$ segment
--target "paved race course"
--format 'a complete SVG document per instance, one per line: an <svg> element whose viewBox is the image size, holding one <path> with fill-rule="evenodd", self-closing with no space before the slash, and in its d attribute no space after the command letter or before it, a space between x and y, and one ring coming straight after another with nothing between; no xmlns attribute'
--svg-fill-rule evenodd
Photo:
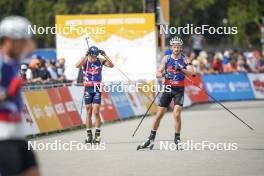
<svg viewBox="0 0 264 176"><path fill-rule="evenodd" d="M169 150L160 150L160 141L166 141L173 142L174 132L174 123L171 112L166 114L157 133L155 145L153 150L136 151L137 145L143 142L149 135L153 119L152 117L147 117L133 139L131 136L140 119L131 120L105 125L102 128L102 142L105 142L105 150L91 151L74 149L71 151L36 151L41 167L42 174L46 176L70 176L74 175L111 176L136 176L140 175L151 176L170 176L174 175L185 176L191 175L195 176L216 175L248 175L252 176L263 175L264 171L264 101L249 101L245 102L233 102L223 103L255 129L256 130L252 131L226 111L216 104L210 104L196 105L184 111L182 115L183 124L182 135L182 141L192 140L196 142L207 141L215 143L220 142L233 143L237 143L238 149L235 151L212 151L207 147L204 151L190 150L183 150L179 151ZM55 140L59 140L63 143L74 141L83 142L85 137L85 129L46 136L35 139L38 143L54 142Z"/></svg>

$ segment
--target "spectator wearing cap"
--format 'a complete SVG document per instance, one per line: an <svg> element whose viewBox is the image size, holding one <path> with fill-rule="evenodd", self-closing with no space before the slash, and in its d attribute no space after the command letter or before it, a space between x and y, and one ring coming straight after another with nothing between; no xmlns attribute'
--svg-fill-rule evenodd
<svg viewBox="0 0 264 176"><path fill-rule="evenodd" d="M22 79L23 83L24 84L28 83L27 82L26 74L28 67L26 64L22 64L20 67L20 75Z"/></svg>

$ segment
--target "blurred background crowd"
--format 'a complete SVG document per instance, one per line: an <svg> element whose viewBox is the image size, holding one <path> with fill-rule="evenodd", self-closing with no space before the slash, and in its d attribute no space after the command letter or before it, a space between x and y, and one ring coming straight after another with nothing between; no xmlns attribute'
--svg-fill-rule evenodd
<svg viewBox="0 0 264 176"><path fill-rule="evenodd" d="M24 84L30 85L41 84L45 84L68 83L72 81L68 80L67 80L64 74L65 68L65 60L66 59L62 58L57 59L57 61L49 59L44 59L39 56L33 56L29 64L25 63L21 64L20 71L21 78L23 79Z"/></svg>
<svg viewBox="0 0 264 176"><path fill-rule="evenodd" d="M195 52L190 52L189 56L192 61L192 65L193 65L197 73L202 74L211 74L226 73L243 72L260 73L264 73L264 58L260 51L256 50L252 51L243 51L245 52L230 49L228 50L212 52L200 51L199 54L195 54Z"/></svg>

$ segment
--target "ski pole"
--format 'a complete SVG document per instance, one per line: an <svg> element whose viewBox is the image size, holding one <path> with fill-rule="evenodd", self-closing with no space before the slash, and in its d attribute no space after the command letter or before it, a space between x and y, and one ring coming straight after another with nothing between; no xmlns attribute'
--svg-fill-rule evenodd
<svg viewBox="0 0 264 176"><path fill-rule="evenodd" d="M158 92L151 103L144 115L142 117L140 122L136 128L132 136L133 138L139 128L143 121L147 115L153 104L160 93L161 92Z"/></svg>
<svg viewBox="0 0 264 176"><path fill-rule="evenodd" d="M208 93L207 92L205 89L204 93L210 97L213 101L217 103L222 107L236 118L250 129L253 131L254 129L248 124L239 117L224 105L218 100ZM195 86L201 90L203 91L203 89L199 86L194 83L189 77L188 75L183 72L180 73L183 73L188 80Z"/></svg>

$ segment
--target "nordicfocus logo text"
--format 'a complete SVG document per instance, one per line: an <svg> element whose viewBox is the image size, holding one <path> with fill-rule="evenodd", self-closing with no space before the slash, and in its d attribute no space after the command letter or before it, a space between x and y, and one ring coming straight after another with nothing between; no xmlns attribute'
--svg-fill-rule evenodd
<svg viewBox="0 0 264 176"><path fill-rule="evenodd" d="M177 147L177 145L175 143L167 141L160 141L160 150L179 150L177 149L184 150L194 150L199 151L208 150L212 151L216 150L223 151L236 151L238 148L238 144L236 143L231 143L221 142L215 143L208 141L195 142L192 140L188 140L185 142L179 142Z"/></svg>
<svg viewBox="0 0 264 176"><path fill-rule="evenodd" d="M95 144L97 145L86 144L76 141L63 142L60 140L56 140L52 142L45 142L45 143L34 141L28 141L28 150L33 149L31 150L44 151L71 151L75 150L80 151L85 150L89 151L93 150L97 151L102 151L106 149L105 143Z"/></svg>
<svg viewBox="0 0 264 176"><path fill-rule="evenodd" d="M182 27L173 27L175 26L170 27L169 25L160 25L160 34L165 33L166 35L170 34L175 35L188 34L186 35L192 34L196 34L201 35L199 34L205 35L203 34L208 33L212 35L216 34L219 35L233 35L238 34L238 29L237 27L233 27L221 26L216 27L208 25L195 26L192 24L187 24L186 26Z"/></svg>

